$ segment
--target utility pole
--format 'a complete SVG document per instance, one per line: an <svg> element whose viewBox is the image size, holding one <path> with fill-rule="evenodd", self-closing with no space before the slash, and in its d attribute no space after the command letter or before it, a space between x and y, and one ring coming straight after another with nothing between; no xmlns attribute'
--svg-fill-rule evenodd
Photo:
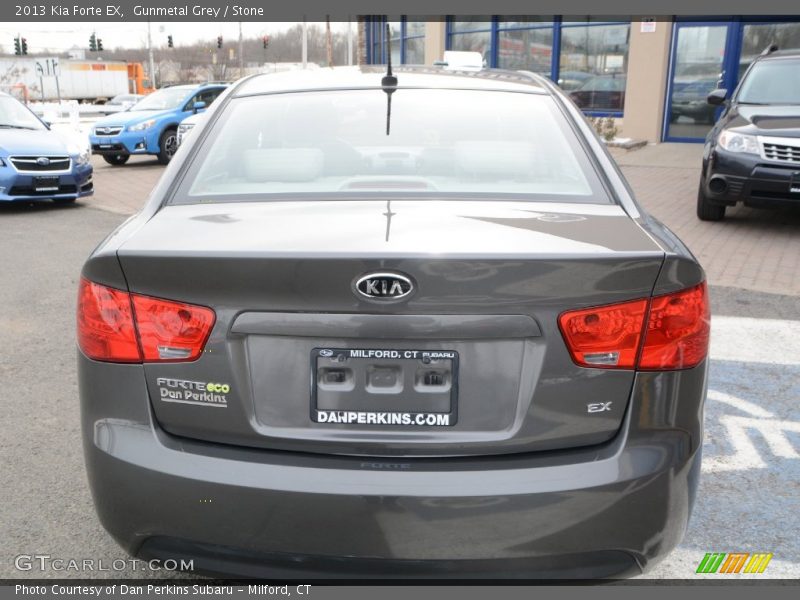
<svg viewBox="0 0 800 600"><path fill-rule="evenodd" d="M330 18L328 14L326 17L326 50L328 67L333 67L333 50L332 37L330 25Z"/></svg>
<svg viewBox="0 0 800 600"><path fill-rule="evenodd" d="M239 36L238 40L239 46L239 78L244 77L244 62L243 47L243 43L242 22L239 22Z"/></svg>
<svg viewBox="0 0 800 600"><path fill-rule="evenodd" d="M303 69L307 69L308 55L308 34L306 18L304 16L302 27L302 61Z"/></svg>
<svg viewBox="0 0 800 600"><path fill-rule="evenodd" d="M149 64L150 72L150 83L152 88L155 89L156 85L154 58L152 43L151 28L151 24L149 19L147 23L148 45Z"/></svg>
<svg viewBox="0 0 800 600"><path fill-rule="evenodd" d="M348 15L347 32L347 64L351 66L353 65L353 40L352 21Z"/></svg>

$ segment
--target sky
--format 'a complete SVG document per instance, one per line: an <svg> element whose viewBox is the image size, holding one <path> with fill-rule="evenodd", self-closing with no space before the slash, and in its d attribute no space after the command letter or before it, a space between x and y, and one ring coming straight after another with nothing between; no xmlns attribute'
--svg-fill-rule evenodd
<svg viewBox="0 0 800 600"><path fill-rule="evenodd" d="M0 23L0 48L6 52L13 52L13 40L19 32L27 41L29 52L49 51L64 52L77 45L88 50L89 37L95 31L107 50L118 47L139 48L147 45L147 22L74 23L70 22L25 22L20 23ZM200 40L207 40L209 44L216 44L217 36L222 35L226 43L238 40L238 23L234 22L153 22L151 26L153 47L166 47L167 35L172 35L175 46L190 44ZM250 38L283 31L297 24L290 22L243 22L242 27L244 37ZM346 31L347 23L332 21L331 26L334 31ZM352 27L355 36L356 26L354 22Z"/></svg>

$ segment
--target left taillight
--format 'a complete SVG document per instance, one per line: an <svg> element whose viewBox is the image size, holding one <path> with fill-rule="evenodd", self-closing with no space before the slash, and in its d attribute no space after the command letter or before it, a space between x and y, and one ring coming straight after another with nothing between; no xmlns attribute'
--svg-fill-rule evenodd
<svg viewBox="0 0 800 600"><path fill-rule="evenodd" d="M101 285L82 278L80 283L77 316L78 345L87 357L100 361L126 363L191 361L197 359L202 353L215 321L215 314L211 308L135 294Z"/></svg>

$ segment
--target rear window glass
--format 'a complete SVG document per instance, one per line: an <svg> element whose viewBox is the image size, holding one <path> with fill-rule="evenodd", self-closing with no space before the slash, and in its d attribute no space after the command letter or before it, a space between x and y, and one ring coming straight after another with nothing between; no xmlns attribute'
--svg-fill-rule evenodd
<svg viewBox="0 0 800 600"><path fill-rule="evenodd" d="M551 98L537 94L467 90L399 89L391 95L391 113L387 103L388 95L380 89L287 93L234 99L204 139L172 203L272 200L301 195L336 199L390 194L427 197L458 196L579 202L610 202L577 140Z"/></svg>

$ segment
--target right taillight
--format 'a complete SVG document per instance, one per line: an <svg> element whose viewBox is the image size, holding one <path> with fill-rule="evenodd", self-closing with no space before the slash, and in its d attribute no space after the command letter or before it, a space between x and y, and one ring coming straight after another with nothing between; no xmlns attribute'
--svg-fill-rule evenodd
<svg viewBox="0 0 800 600"><path fill-rule="evenodd" d="M206 307L141 295L101 285L82 278L80 283L77 316L77 334L79 347L87 357L99 361L132 363L189 361L197 359L201 355L215 321L214 311Z"/></svg>
<svg viewBox="0 0 800 600"><path fill-rule="evenodd" d="M710 314L707 287L704 281L697 286L665 295L622 303L569 311L561 314L558 319L559 327L573 361L580 366L596 368L655 370L673 370L694 367L707 357L710 329Z"/></svg>
<svg viewBox="0 0 800 600"><path fill-rule="evenodd" d="M643 345L638 365L640 370L670 370L694 367L705 359L708 352L710 332L710 309L706 282L678 292L652 298L648 318Z"/></svg>

